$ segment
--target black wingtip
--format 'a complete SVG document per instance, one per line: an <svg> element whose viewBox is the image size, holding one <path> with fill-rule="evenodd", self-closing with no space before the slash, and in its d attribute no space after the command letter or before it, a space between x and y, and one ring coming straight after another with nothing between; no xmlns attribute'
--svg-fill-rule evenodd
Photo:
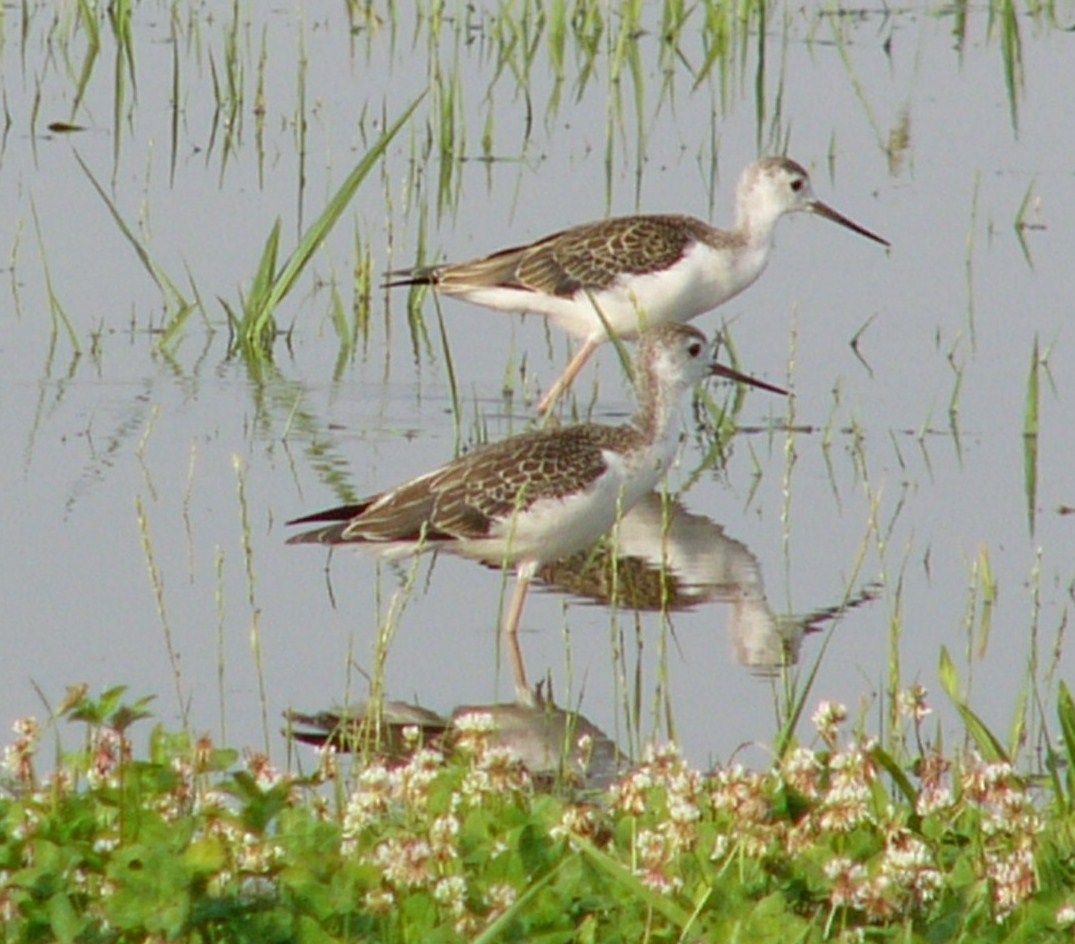
<svg viewBox="0 0 1075 944"><path fill-rule="evenodd" d="M348 521L360 514L368 507L369 501L361 503L339 506L290 520L286 522L287 526L323 523L336 523Z"/></svg>
<svg viewBox="0 0 1075 944"><path fill-rule="evenodd" d="M424 286L435 286L438 280L437 270L433 267L416 267L404 269L390 270L383 274L382 288Z"/></svg>

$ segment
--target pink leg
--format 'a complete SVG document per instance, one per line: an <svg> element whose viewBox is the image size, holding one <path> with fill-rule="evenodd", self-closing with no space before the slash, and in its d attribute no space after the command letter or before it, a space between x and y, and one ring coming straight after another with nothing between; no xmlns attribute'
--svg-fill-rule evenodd
<svg viewBox="0 0 1075 944"><path fill-rule="evenodd" d="M524 603L533 573L533 568L526 567L519 570L514 591L501 630L503 645L507 648L512 667L516 692L516 700L519 704L530 705L535 704L534 696L529 687L521 648L518 637L518 629Z"/></svg>
<svg viewBox="0 0 1075 944"><path fill-rule="evenodd" d="M537 407L538 414L545 414L550 408L571 385L579 372L603 341L603 338L597 338L591 337L586 340L574 356L561 376L553 385L540 401Z"/></svg>

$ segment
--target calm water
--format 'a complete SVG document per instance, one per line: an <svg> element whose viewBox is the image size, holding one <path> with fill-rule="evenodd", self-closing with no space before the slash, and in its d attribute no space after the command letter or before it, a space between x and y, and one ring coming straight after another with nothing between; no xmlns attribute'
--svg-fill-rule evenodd
<svg viewBox="0 0 1075 944"><path fill-rule="evenodd" d="M84 96L75 101L87 44L72 3L8 12L0 52L9 127L0 143L0 231L9 286L0 313L0 441L3 445L0 718L46 713L34 687L54 701L75 681L156 694L158 716L284 755L278 714L289 706L312 710L364 696L376 632L399 589L414 581L388 654L387 691L438 709L511 697L507 666L496 667L501 575L449 557L403 566L285 546L287 518L387 486L449 458L460 445L525 429L533 395L559 374L569 345L538 322L445 301L442 315L463 402L456 422L433 299L422 305L429 340L414 350L404 295L373 292L369 335L343 363L331 319L334 284L348 310L356 255L369 253L374 273L415 261L423 228L429 256L462 259L609 213L677 210L727 224L738 171L760 151L782 150L811 167L819 197L892 241L891 253L817 218L784 220L770 269L750 291L696 322L708 332L727 325L745 369L795 388L793 401L749 393L723 469L703 468L705 436L689 435L669 485L703 534L700 566L716 589L671 619L550 591L532 595L523 619L530 674L551 677L556 695L626 742L623 693L641 687L644 735L654 728L663 684L689 756L699 763L772 738L780 679L742 667L736 633L762 622L785 628L871 589L833 628L811 699L843 699L876 730L895 665L903 684L920 680L943 708L936 670L942 644L954 653L975 708L1004 734L1030 673L1048 687L1075 667L1062 633L1075 602L1075 438L1070 434L1075 354L1071 329L1075 130L1068 105L1075 7L1057 7L1058 24L1020 16L1022 72L1013 116L1001 45L985 11L969 12L962 42L946 7L828 16L775 4L765 25L764 114L758 117L756 22L728 65L696 83L688 70L705 60L697 29L685 31L681 58L661 51L656 3L618 76L602 39L590 75L570 38L559 90L543 36L528 74L514 51L503 64L492 11L444 21L440 43L429 45L427 22L348 21L341 8L279 11L250 4L235 32L243 89L234 111L214 98L211 63L224 70L232 4L192 4L173 29L169 4L141 3L134 14L135 59L117 110L115 42L107 26ZM290 337L258 371L229 355L223 307L249 288L266 235L279 217L288 249L381 129L436 78L456 89L457 157L443 166L435 147L445 96L431 90L278 316ZM78 154L169 277L205 303L169 356L157 350L162 298L76 159ZM611 350L579 379L579 407L614 423L632 406ZM1035 344L1042 360L1037 468L1029 488L1024 429ZM78 337L81 355L50 317L48 284ZM801 640L801 667L815 663L825 635ZM996 602L984 608L983 572L996 582ZM55 120L85 128L71 135L47 130ZM1013 227L1025 200L1027 230ZM764 764L763 745L743 755Z"/></svg>

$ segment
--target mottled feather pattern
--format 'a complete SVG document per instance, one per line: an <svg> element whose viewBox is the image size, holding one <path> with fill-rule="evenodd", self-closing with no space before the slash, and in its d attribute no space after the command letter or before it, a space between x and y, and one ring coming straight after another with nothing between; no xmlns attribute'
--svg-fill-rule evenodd
<svg viewBox="0 0 1075 944"><path fill-rule="evenodd" d="M475 287L496 287L517 289L569 298L582 289L595 290L606 288L625 275L645 274L669 268L681 259L691 244L698 242L714 245L722 234L695 218L679 215L649 215L614 218L581 225L551 235L533 244L508 248L481 259L438 267L424 267L390 273L388 285L432 285L447 294L466 291Z"/></svg>
<svg viewBox="0 0 1075 944"><path fill-rule="evenodd" d="M509 256L514 265L513 278L487 279L488 272L476 273L470 266L452 267L440 285L445 291L451 291L453 282L525 288L550 295L570 296L582 289L598 290L607 287L625 273L642 273L668 267L680 259L695 235L690 224L704 225L687 217L665 216L634 216L594 222L555 234L531 246L514 249ZM509 259L500 259L501 265Z"/></svg>
<svg viewBox="0 0 1075 944"><path fill-rule="evenodd" d="M642 440L642 434L633 426L608 427L593 423L558 429L545 430L520 438L484 445L437 470L351 508L361 509L346 522L304 533L289 539L293 543L334 543L426 541L430 543L488 537L494 523L526 509L539 500L563 498L596 480L607 469L603 449L625 450ZM330 509L291 523L340 520L339 509Z"/></svg>
<svg viewBox="0 0 1075 944"><path fill-rule="evenodd" d="M555 294L570 295L583 288L592 290L606 288L625 275L643 274L669 268L679 261L690 244L698 239L698 229L707 229L704 224L688 217L666 216L635 216L596 222L575 228L536 245L519 263L520 280L536 291L553 292L550 280L540 278L546 271L560 274Z"/></svg>

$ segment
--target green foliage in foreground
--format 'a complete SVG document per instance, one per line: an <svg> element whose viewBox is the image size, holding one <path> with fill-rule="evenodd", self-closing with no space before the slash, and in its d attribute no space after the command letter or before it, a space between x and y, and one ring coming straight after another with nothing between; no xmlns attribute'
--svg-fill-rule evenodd
<svg viewBox="0 0 1075 944"><path fill-rule="evenodd" d="M688 768L673 748L653 749L605 795L539 793L513 754L488 744L488 719L471 718L452 757L419 747L408 764L391 768L375 762L342 774L330 752L311 777L281 775L262 756L219 749L208 740L154 730L145 757L135 756L128 729L147 716L146 701L127 704L117 688L92 701L82 692L69 697L61 715L86 727L84 749L64 757L49 778L36 774L41 732L30 718L16 723L16 742L7 748L0 802L0 937L5 941L543 941L902 941L1069 941L1075 924L1075 823L1071 779L1058 771L1039 786L1004 762L988 761L971 751L949 758L925 748L913 760L895 759L866 737L844 735L841 709L823 704L815 715L817 749L793 746L766 772L751 772L735 766L704 774ZM1060 726L1066 736L1075 733L1075 713L1068 690L1061 688ZM905 703L915 726L926 710L919 694Z"/></svg>

